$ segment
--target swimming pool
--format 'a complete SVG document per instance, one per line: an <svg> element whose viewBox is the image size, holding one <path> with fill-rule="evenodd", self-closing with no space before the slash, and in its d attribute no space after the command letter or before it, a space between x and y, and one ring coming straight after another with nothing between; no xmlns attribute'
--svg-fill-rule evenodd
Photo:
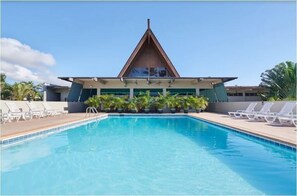
<svg viewBox="0 0 297 196"><path fill-rule="evenodd" d="M124 117L113 116L102 120L93 122L45 137L33 140L1 149L1 194L58 194L62 195L67 194L199 194L203 195L218 194L238 194L242 195L273 194L296 194L296 151L288 149L212 124L185 116L155 116L128 116Z"/></svg>

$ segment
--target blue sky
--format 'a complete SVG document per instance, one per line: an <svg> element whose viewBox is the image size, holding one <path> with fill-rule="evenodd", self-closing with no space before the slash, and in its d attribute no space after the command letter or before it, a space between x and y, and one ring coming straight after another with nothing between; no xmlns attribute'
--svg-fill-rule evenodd
<svg viewBox="0 0 297 196"><path fill-rule="evenodd" d="M47 75L51 75L51 79L57 76L117 76L126 61L147 28L146 18L151 18L151 28L181 76L237 76L237 80L227 83L227 85L259 85L261 73L279 63L287 60L296 61L296 9L295 2L2 2L2 38L9 38L17 41L35 51L39 51L44 56L34 66L20 65L27 69L27 75L35 74L37 82L41 78L46 80ZM14 73L9 75L10 80L18 80ZM13 63L20 62L12 59ZM37 65L40 61L42 65ZM7 68L7 72L12 71Z"/></svg>

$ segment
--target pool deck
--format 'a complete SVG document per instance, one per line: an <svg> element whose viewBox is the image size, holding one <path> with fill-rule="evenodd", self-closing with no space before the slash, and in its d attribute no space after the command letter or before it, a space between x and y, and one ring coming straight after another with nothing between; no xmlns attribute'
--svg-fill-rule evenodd
<svg viewBox="0 0 297 196"><path fill-rule="evenodd" d="M244 132L249 133L271 139L287 144L291 145L296 146L296 127L290 126L292 127L287 126L271 125L265 122L251 122L245 119L237 119L231 118L226 115L221 114L202 112L204 113L190 113L187 115L194 117L202 119L207 121L216 123L233 128L237 129ZM47 129L58 127L64 125L70 124L74 122L84 121L90 119L97 118L101 116L105 116L105 113L99 113L99 114L86 117L86 113L69 113L71 114L60 116L50 117L25 121L14 122L3 124L2 123L0 131L1 135L0 139L2 140L40 131Z"/></svg>
<svg viewBox="0 0 297 196"><path fill-rule="evenodd" d="M83 121L100 117L101 116L106 116L106 114L102 113L97 114L88 116L87 117L85 113L69 113L71 114L43 118L37 119L28 120L24 121L25 120L21 120L18 122L13 122L2 124L1 125L0 131L1 135L0 139L2 140L19 136L31 133L33 133L41 131L47 129L55 128L64 125L70 124L76 122Z"/></svg>
<svg viewBox="0 0 297 196"><path fill-rule="evenodd" d="M236 129L246 133L250 133L258 136L274 140L293 146L296 146L296 135L297 137L296 127L292 126L281 126L277 124L268 124L267 122L259 121L248 121L248 119L242 119L230 118L228 115L213 113L202 112L204 113L190 113L187 115L194 117L195 117L211 122L216 123Z"/></svg>

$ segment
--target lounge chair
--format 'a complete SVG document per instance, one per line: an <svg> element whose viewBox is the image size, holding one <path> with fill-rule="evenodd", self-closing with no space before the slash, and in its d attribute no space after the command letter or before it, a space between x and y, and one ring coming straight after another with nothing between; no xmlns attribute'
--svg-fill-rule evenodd
<svg viewBox="0 0 297 196"><path fill-rule="evenodd" d="M244 116L244 115L241 114L244 113L249 113L253 112L255 107L257 104L256 102L251 102L253 103L250 103L248 107L244 110L238 110L235 112L228 112L229 116L231 117L240 118Z"/></svg>
<svg viewBox="0 0 297 196"><path fill-rule="evenodd" d="M296 102L287 102L283 107L278 113L270 113L266 115L264 115L265 120L269 123L271 124L275 122L278 119L283 119L287 117L289 117L293 115L293 109L295 108L296 104ZM281 120L279 120L282 125L283 121Z"/></svg>
<svg viewBox="0 0 297 196"><path fill-rule="evenodd" d="M44 117L44 113L41 109L40 111L33 102L27 102L27 107L28 105L31 114L31 118L33 118L35 116L37 118L39 118Z"/></svg>
<svg viewBox="0 0 297 196"><path fill-rule="evenodd" d="M6 106L7 104L8 109L9 123L12 120L16 120L18 122L22 117L25 121L26 119L27 118L31 118L30 113L28 112L24 112L19 109L17 105L13 102L5 102Z"/></svg>
<svg viewBox="0 0 297 196"><path fill-rule="evenodd" d="M44 110L46 114L46 115L51 116L59 115L63 114L67 115L65 114L68 114L68 111L60 110L53 109L52 107L45 102L42 103L42 104L45 110Z"/></svg>
<svg viewBox="0 0 297 196"><path fill-rule="evenodd" d="M297 115L294 115L296 116L292 119L292 122L296 128L297 126Z"/></svg>
<svg viewBox="0 0 297 196"><path fill-rule="evenodd" d="M280 124L285 125L292 125L296 126L297 122L297 115L292 115L288 116L279 116L277 117L280 123Z"/></svg>
<svg viewBox="0 0 297 196"><path fill-rule="evenodd" d="M270 102L266 102L263 106L259 111L254 111L250 113L244 113L241 115L246 115L246 117L250 120L264 120L264 116L270 113L270 109L273 105L275 103Z"/></svg>
<svg viewBox="0 0 297 196"><path fill-rule="evenodd" d="M8 113L2 113L2 109L0 109L0 110L1 124L5 124L6 122L10 120Z"/></svg>

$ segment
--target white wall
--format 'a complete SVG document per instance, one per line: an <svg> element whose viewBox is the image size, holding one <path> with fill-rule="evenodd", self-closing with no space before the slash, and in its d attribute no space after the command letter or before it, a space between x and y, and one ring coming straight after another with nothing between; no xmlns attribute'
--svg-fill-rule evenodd
<svg viewBox="0 0 297 196"><path fill-rule="evenodd" d="M67 102L55 101L51 101L46 103L51 106L54 109L63 110L67 110L70 112L68 113L77 112L85 112L85 110L86 106L83 103L79 102ZM8 109L5 103L6 102L14 102L16 103L18 107L23 109L23 111L29 111L29 108L26 103L28 102L26 101L14 101L4 100L0 100L0 110L1 108L3 113L7 113L8 111ZM44 110L44 108L41 103L44 101L33 101L36 106L39 110Z"/></svg>
<svg viewBox="0 0 297 196"><path fill-rule="evenodd" d="M212 112L226 114L231 111L242 110L246 109L251 102L219 102L217 103L209 103L209 105L207 109L207 111ZM281 110L281 109L287 101L275 101L272 103L274 103L272 107L271 108L271 112L277 112ZM265 102L257 101L257 104L255 108L256 111L260 110ZM294 108L295 112L293 113L296 113L296 107ZM293 102L295 101L291 101L289 102Z"/></svg>
<svg viewBox="0 0 297 196"><path fill-rule="evenodd" d="M228 96L229 103L230 102L236 102L251 101L261 101L261 97L259 96Z"/></svg>

